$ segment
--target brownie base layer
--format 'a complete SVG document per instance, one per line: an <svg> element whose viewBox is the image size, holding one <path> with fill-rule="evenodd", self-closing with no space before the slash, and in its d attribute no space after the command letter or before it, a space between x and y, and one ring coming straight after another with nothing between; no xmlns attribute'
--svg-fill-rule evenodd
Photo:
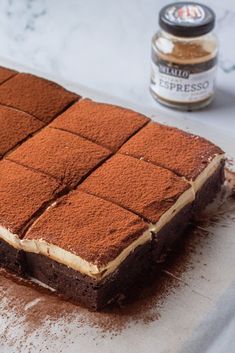
<svg viewBox="0 0 235 353"><path fill-rule="evenodd" d="M175 244L181 237L184 232L190 223L192 215L192 204L188 204L181 211L176 214L174 218L161 229L158 234L154 235L153 248L153 258L154 264L158 264L164 262L165 259L169 251L171 251Z"/></svg>
<svg viewBox="0 0 235 353"><path fill-rule="evenodd" d="M1 238L0 241L0 267L3 267L20 275L23 276L25 275L26 265L24 252L16 249L3 240Z"/></svg>
<svg viewBox="0 0 235 353"><path fill-rule="evenodd" d="M199 191L197 192L196 197L193 204L193 214L194 218L197 218L197 215L201 213L202 210L213 201L223 185L225 180L224 169L225 162L223 159L220 164L218 168L216 170L211 176L203 185Z"/></svg>
<svg viewBox="0 0 235 353"><path fill-rule="evenodd" d="M139 247L132 253L131 253L116 271L100 281L83 274L53 260L43 255L31 253L26 253L28 274L51 287L64 297L76 303L80 303L93 310L99 310L111 303L118 301L118 299L132 295L133 289L136 293L137 287L141 288L144 282L150 277L151 269L151 243L149 242Z"/></svg>
<svg viewBox="0 0 235 353"><path fill-rule="evenodd" d="M155 272L158 268L158 264L163 263L166 258L168 253L175 247L177 242L181 240L186 230L196 219L205 208L208 205L214 200L219 191L220 191L225 179L224 174L224 166L225 162L223 160L220 165L212 175L205 183L199 191L197 192L196 197L192 204L185 207L167 224L160 230L158 234L154 236L153 253L153 258L155 266Z"/></svg>

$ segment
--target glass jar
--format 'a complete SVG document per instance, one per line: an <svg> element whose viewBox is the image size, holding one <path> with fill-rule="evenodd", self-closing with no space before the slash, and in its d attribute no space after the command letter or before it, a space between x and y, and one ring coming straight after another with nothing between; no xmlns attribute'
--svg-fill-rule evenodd
<svg viewBox="0 0 235 353"><path fill-rule="evenodd" d="M215 90L215 80L218 50L218 44L217 39L212 31L215 24L215 14L211 9L204 5L188 2L180 2L168 5L161 10L159 17L160 30L153 36L152 43L152 66L150 90L154 98L159 102L167 106L178 109L190 111L202 108L206 106L212 102Z"/></svg>

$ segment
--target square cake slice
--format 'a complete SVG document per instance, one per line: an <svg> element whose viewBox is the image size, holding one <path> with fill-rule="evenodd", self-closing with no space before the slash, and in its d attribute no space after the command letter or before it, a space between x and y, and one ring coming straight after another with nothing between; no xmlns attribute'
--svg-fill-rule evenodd
<svg viewBox="0 0 235 353"><path fill-rule="evenodd" d="M205 207L207 203L211 202L219 190L224 180L223 174L224 164L224 152L218 147L209 141L203 138L183 131L176 128L167 126L152 122L147 125L127 142L122 147L119 152L128 155L141 159L170 170L178 175L187 179L192 184L195 194L198 193L196 201L196 207L201 209Z"/></svg>
<svg viewBox="0 0 235 353"><path fill-rule="evenodd" d="M41 172L49 175L60 181L66 186L73 187L77 184L90 172L112 153L104 148L83 138L68 132L47 127L39 133L16 149L13 153L9 154L8 159Z"/></svg>
<svg viewBox="0 0 235 353"><path fill-rule="evenodd" d="M29 74L21 73L11 78L0 86L0 104L7 105L30 114L46 123L50 122L53 118L59 114L79 98L76 94L68 91L62 87L55 83Z"/></svg>
<svg viewBox="0 0 235 353"><path fill-rule="evenodd" d="M42 174L34 172L15 163L3 159L0 163L0 265L2 265L13 270L18 271L22 264L17 261L20 248L20 240L27 225L38 213L51 200L57 195L60 189L60 184L54 179Z"/></svg>
<svg viewBox="0 0 235 353"><path fill-rule="evenodd" d="M26 253L27 261L31 275L51 287L56 289L67 297L94 309L99 309L114 300L119 296L127 293L135 282L140 280L150 268L151 232L148 230L149 226L138 216L110 202L79 191L75 191L61 199L44 213L32 226L28 231L21 243Z"/></svg>
<svg viewBox="0 0 235 353"><path fill-rule="evenodd" d="M1 84L10 78L16 75L17 73L17 71L13 70L8 68L0 67L0 84Z"/></svg>
<svg viewBox="0 0 235 353"><path fill-rule="evenodd" d="M24 140L33 133L40 129L44 126L44 123L28 114L14 109L9 107L1 106L0 104L0 159L5 154Z"/></svg>
<svg viewBox="0 0 235 353"><path fill-rule="evenodd" d="M51 124L54 127L66 130L77 134L84 137L113 151L117 150L123 143L147 123L149 119L141 114L128 109L108 104L98 103L87 99L83 99L71 107Z"/></svg>
<svg viewBox="0 0 235 353"><path fill-rule="evenodd" d="M155 235L154 239L155 253L154 257L158 262L158 259L166 249L170 248L175 241L182 233L188 224L191 216L192 207L192 203L194 199L194 193L190 184L170 171L138 159L128 156L117 154L106 162L93 173L80 185L79 189L114 203L138 215L144 219L150 224L150 229Z"/></svg>

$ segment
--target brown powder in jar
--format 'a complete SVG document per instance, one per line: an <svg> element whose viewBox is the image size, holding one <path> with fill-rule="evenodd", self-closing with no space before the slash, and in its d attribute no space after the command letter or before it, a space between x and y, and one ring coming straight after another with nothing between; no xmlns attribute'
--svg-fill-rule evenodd
<svg viewBox="0 0 235 353"><path fill-rule="evenodd" d="M160 11L159 20L160 30L153 36L152 43L152 65L150 90L154 98L159 102L172 108L189 111L203 108L209 104L213 99L215 88L215 80L218 46L216 37L212 32L215 22L215 16L213 11L202 5L182 5L180 3L167 6ZM201 16L202 12L205 16Z"/></svg>
<svg viewBox="0 0 235 353"><path fill-rule="evenodd" d="M176 64L185 64L183 65L190 64L196 64L211 60L215 57L214 51L208 50L213 48L206 48L200 41L194 42L186 42L180 41L182 42L174 42L174 45L171 53L167 54L165 54L158 52L159 58Z"/></svg>

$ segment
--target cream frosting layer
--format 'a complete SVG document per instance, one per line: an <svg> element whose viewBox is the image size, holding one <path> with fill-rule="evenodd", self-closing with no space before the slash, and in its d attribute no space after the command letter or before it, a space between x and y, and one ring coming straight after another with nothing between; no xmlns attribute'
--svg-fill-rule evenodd
<svg viewBox="0 0 235 353"><path fill-rule="evenodd" d="M149 224L149 228L137 239L127 247L114 259L104 266L99 266L89 262L77 255L72 253L42 239L19 239L18 236L13 234L8 230L2 227L0 230L0 235L3 239L14 247L29 252L40 254L48 257L75 270L94 278L100 280L116 270L119 266L128 256L131 253L138 247L152 240L152 233L158 231L167 223L185 206L194 200L194 195L192 187L191 187L183 193L169 210L165 212L156 224Z"/></svg>
<svg viewBox="0 0 235 353"><path fill-rule="evenodd" d="M89 262L79 256L74 254L59 247L53 244L47 242L42 239L36 240L31 240L25 239L21 240L21 246L24 251L36 253L44 255L75 270L87 275L95 278L100 280L117 269L120 264L126 259L128 255L132 252L139 246L144 244L152 239L152 234L150 230L147 230L137 239L127 247L113 260L104 266L99 266L95 264Z"/></svg>
<svg viewBox="0 0 235 353"><path fill-rule="evenodd" d="M77 255L63 249L53 244L47 242L42 239L35 240L21 239L15 234L11 233L10 230L0 226L0 237L16 249L21 249L27 252L31 252L44 255L75 270L94 278L100 280L116 270L119 266L128 256L131 253L139 246L151 241L153 232L158 232L162 228L179 212L187 205L193 202L195 198L195 195L202 186L218 167L224 157L224 154L215 156L212 160L198 177L194 181L190 181L191 187L182 194L171 208L164 213L156 224L149 224L149 228L137 239L126 248L113 260L103 266L99 266L89 262Z"/></svg>
<svg viewBox="0 0 235 353"><path fill-rule="evenodd" d="M12 233L11 231L4 227L0 225L0 238L2 239L10 245L14 247L16 249L21 249L20 239L17 234Z"/></svg>
<svg viewBox="0 0 235 353"><path fill-rule="evenodd" d="M222 160L224 160L225 156L225 154L217 154L206 167L199 175L194 181L190 181L191 184L195 193L199 191L202 186L206 181L216 170L219 166Z"/></svg>
<svg viewBox="0 0 235 353"><path fill-rule="evenodd" d="M177 200L174 205L163 214L160 218L156 224L152 224L152 229L154 232L158 232L164 226L178 213L187 205L193 202L195 198L195 195L192 187L191 187L183 193Z"/></svg>

